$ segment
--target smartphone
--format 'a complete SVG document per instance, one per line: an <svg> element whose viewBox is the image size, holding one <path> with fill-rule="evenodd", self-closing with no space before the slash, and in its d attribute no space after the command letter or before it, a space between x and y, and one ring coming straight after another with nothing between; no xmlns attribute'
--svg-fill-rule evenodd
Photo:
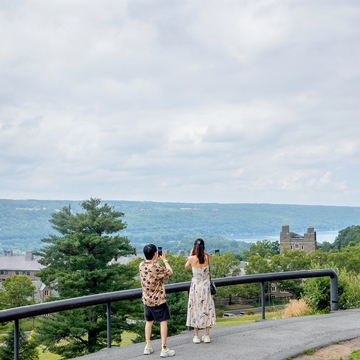
<svg viewBox="0 0 360 360"><path fill-rule="evenodd" d="M162 256L162 248L160 245L158 248L158 255L161 256Z"/></svg>

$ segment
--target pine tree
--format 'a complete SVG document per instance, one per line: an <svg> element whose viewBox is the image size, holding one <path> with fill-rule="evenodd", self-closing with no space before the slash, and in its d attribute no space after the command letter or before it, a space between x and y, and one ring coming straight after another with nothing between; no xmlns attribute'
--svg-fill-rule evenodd
<svg viewBox="0 0 360 360"><path fill-rule="evenodd" d="M36 343L30 339L28 340L24 331L20 327L19 336L19 360L39 360L39 353L36 347ZM3 342L3 346L0 346L0 360L14 360L14 326L11 326L9 330L4 338Z"/></svg>
<svg viewBox="0 0 360 360"><path fill-rule="evenodd" d="M53 228L61 235L52 235L41 240L46 244L38 253L42 258L39 262L46 267L39 272L40 279L46 284L59 292L60 298L71 298L132 288L136 286L134 278L137 274L133 267L120 264L112 261L118 257L136 253L127 238L121 236L117 233L127 227L121 220L124 214L107 205L100 205L100 199L91 199L81 203L82 213L73 214L69 205L58 212L53 214L50 220ZM97 351L106 346L106 305L100 305L54 314L42 320L40 326L36 329L38 342L44 344L51 351L59 354L66 358L70 358ZM128 326L123 315L139 311L139 302L119 302L112 305L112 311L118 314L112 318L112 339L120 341L122 330Z"/></svg>

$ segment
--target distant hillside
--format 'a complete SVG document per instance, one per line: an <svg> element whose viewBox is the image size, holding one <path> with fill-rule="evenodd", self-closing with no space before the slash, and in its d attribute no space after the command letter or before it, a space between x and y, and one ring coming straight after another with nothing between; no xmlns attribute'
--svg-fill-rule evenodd
<svg viewBox="0 0 360 360"><path fill-rule="evenodd" d="M122 236L127 236L133 245L139 249L146 243L166 244L167 248L175 252L181 249L188 250L196 236L203 236L207 241L207 248L210 252L209 243L214 248L221 244L222 249L231 249L236 253L250 245L227 240L232 240L247 235L259 235L259 240L263 240L262 235L279 234L282 225L289 224L293 232L304 233L308 226L314 226L317 231L334 230L339 230L351 225L360 225L360 207L352 207L289 205L259 204L207 204L185 203L168 203L102 200L116 209L125 213L124 220L127 224L127 229L121 232ZM49 222L52 213L70 204L74 212L81 212L80 201L40 200L10 200L2 199L0 203L0 239L1 247L21 251L38 249L42 246L40 239L54 233Z"/></svg>

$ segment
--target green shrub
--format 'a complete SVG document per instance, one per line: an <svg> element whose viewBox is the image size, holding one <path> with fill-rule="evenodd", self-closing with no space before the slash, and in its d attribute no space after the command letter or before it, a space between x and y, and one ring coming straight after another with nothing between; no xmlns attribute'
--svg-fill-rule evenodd
<svg viewBox="0 0 360 360"><path fill-rule="evenodd" d="M223 316L224 312L224 311L225 310L216 308L215 311L216 309L216 317L219 318Z"/></svg>
<svg viewBox="0 0 360 360"><path fill-rule="evenodd" d="M360 349L355 351L346 359L351 360L360 360Z"/></svg>
<svg viewBox="0 0 360 360"><path fill-rule="evenodd" d="M348 271L344 268L339 269L335 267L334 269L338 275L338 305L339 309L348 309L360 307L360 279L359 275ZM328 313L330 310L330 282L328 277L321 277L317 278L310 278L305 281L303 285L302 297L304 298L315 311L322 313ZM331 268L331 265L327 264L321 268ZM315 266L312 268L320 268L319 266Z"/></svg>
<svg viewBox="0 0 360 360"><path fill-rule="evenodd" d="M312 355L318 350L314 349L305 349L304 352L306 355Z"/></svg>

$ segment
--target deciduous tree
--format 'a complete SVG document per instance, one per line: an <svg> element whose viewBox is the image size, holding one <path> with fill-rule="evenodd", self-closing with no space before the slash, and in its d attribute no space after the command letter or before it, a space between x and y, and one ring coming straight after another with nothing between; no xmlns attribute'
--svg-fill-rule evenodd
<svg viewBox="0 0 360 360"><path fill-rule="evenodd" d="M258 255L262 257L263 258L267 258L280 253L280 248L279 241L276 241L272 242L266 239L262 241L258 241L250 244L250 248L248 251L247 249L243 250L242 258L245 260L253 256Z"/></svg>
<svg viewBox="0 0 360 360"><path fill-rule="evenodd" d="M33 294L34 296L35 287L30 279L25 275L15 275L5 279L2 283L2 287L0 287L0 308L3 309L12 308L16 307L29 305L34 303Z"/></svg>
<svg viewBox="0 0 360 360"><path fill-rule="evenodd" d="M352 243L352 245L357 245L355 244L360 243L360 225L356 225L356 226L353 225L339 231L338 235L333 243L334 247L340 251L344 248L350 243Z"/></svg>

